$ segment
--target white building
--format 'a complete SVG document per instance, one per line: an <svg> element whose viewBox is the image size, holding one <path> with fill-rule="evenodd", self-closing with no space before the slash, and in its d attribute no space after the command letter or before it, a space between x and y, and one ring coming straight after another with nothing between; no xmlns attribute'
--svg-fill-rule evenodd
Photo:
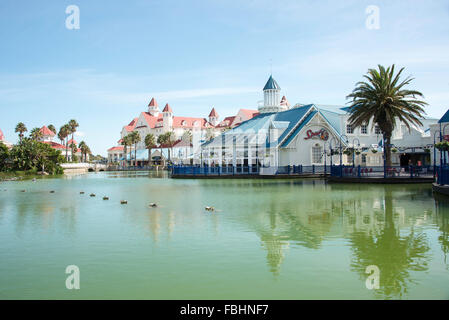
<svg viewBox="0 0 449 320"><path fill-rule="evenodd" d="M369 166L383 166L382 143L382 136L379 128L370 123L354 129L348 121L349 117L348 108L336 106L326 106L310 104L306 105L300 104L291 107L286 99L279 99L281 89L277 82L270 76L263 90L265 100L259 106L260 114L234 128L203 144L201 158L205 164L212 165L257 166L256 165L274 167L292 165L321 165L340 162L340 155L330 155L330 147L335 151L339 151L341 141L341 150L347 152L342 157L343 164L352 164L353 159L356 165ZM430 165L430 159L429 148L432 144L429 127L432 123L436 123L438 119L424 119L422 127L412 127L410 131L401 122L394 130L392 139L393 149L392 159L393 165L402 165L415 164ZM355 152L350 152L353 147Z"/></svg>
<svg viewBox="0 0 449 320"><path fill-rule="evenodd" d="M211 139L218 135L222 132L238 125L243 121L246 121L258 114L258 110L241 109L236 116L228 117L221 121L218 113L213 106L207 118L203 118L176 116L168 102L164 107L161 113L156 99L152 98L148 106L147 111L142 112L127 125L122 128L120 139L117 146L108 149L108 162L114 163L126 160L129 161L130 159L130 149L134 150L134 146L128 147L126 151L121 144L123 138L134 131L139 133L141 140L137 145L137 158L138 164L148 164L148 151L145 147L145 137L149 134L153 134L156 140L162 134L169 132L173 132L176 141L172 147L158 145L152 152L151 157L152 162L156 161L162 158L167 159L169 151L172 156L170 157L173 162L190 162L194 153L193 146L186 148L186 143L182 138L188 132L192 137L196 137L201 142L197 144L199 149L200 143Z"/></svg>

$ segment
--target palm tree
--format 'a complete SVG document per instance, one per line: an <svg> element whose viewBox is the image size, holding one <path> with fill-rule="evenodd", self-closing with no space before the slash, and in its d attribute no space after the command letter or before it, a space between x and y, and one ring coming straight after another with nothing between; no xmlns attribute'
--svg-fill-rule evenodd
<svg viewBox="0 0 449 320"><path fill-rule="evenodd" d="M48 127L48 129L54 133L55 135L57 133L56 128L55 129L54 125L50 124Z"/></svg>
<svg viewBox="0 0 449 320"><path fill-rule="evenodd" d="M83 155L84 157L84 162L87 162L87 154L91 153L90 152L90 149L87 144L83 141L82 140L79 144L79 148L80 148L82 154L81 161L83 161Z"/></svg>
<svg viewBox="0 0 449 320"><path fill-rule="evenodd" d="M169 148L169 161L171 161L171 154L173 150L172 151L173 146L176 141L175 139L175 135L173 131L170 131L166 133L166 142Z"/></svg>
<svg viewBox="0 0 449 320"><path fill-rule="evenodd" d="M167 136L164 132L164 134L159 135L157 139L157 143L159 144L161 157L161 162L163 158L163 156L162 151L163 147L167 142Z"/></svg>
<svg viewBox="0 0 449 320"><path fill-rule="evenodd" d="M58 135L58 137L62 142L65 146L66 151L66 155L65 157L67 162L68 158L68 139L67 139L70 133L70 128L68 124L64 124L60 129ZM64 142L65 139L65 144Z"/></svg>
<svg viewBox="0 0 449 320"><path fill-rule="evenodd" d="M69 131L72 136L71 135L71 140L74 141L74 134L76 131L77 127L79 127L79 125L76 120L73 119L69 121L68 125L70 130Z"/></svg>
<svg viewBox="0 0 449 320"><path fill-rule="evenodd" d="M73 139L69 146L71 150L71 154L72 162L74 162L75 156L75 154L77 150L77 146L73 141Z"/></svg>
<svg viewBox="0 0 449 320"><path fill-rule="evenodd" d="M152 163L151 162L151 151L155 146L156 148L156 139L154 135L150 133L151 134L147 134L144 140L146 148L148 149L148 164Z"/></svg>
<svg viewBox="0 0 449 320"><path fill-rule="evenodd" d="M124 137L123 136L121 144L124 146L124 149L125 161L128 166L127 160L126 162L127 151L127 147L130 146L131 146L130 136L128 135ZM130 150L130 164L131 162L131 148Z"/></svg>
<svg viewBox="0 0 449 320"><path fill-rule="evenodd" d="M40 128L35 127L37 128L33 128L30 132L30 138L36 141L40 141L43 137L43 134L40 129Z"/></svg>
<svg viewBox="0 0 449 320"><path fill-rule="evenodd" d="M27 129L24 123L20 122L16 125L15 130L16 131L14 132L19 133L19 139L21 143L22 141L22 139L24 135L24 131L25 133L27 130Z"/></svg>
<svg viewBox="0 0 449 320"><path fill-rule="evenodd" d="M384 143L384 155L387 166L391 166L391 141L392 133L396 126L396 121L398 120L405 124L410 131L410 125L422 125L421 120L425 112L423 108L427 103L417 99L424 96L418 91L405 89L404 87L410 84L413 78L409 77L400 82L399 78L404 68L402 68L395 76L394 72L395 66L393 65L387 69L379 64L379 70L369 69L367 75L364 75L367 81L357 83L355 88L351 94L346 97L353 100L350 103L350 116L348 120L353 127L357 127L368 123L372 118L373 126L377 124L382 132Z"/></svg>
<svg viewBox="0 0 449 320"><path fill-rule="evenodd" d="M137 150L137 142L138 144L141 140L140 134L136 131L134 131L128 136L130 136L130 140L131 144L134 144L134 154L135 152L134 166L137 166L137 154L136 156Z"/></svg>

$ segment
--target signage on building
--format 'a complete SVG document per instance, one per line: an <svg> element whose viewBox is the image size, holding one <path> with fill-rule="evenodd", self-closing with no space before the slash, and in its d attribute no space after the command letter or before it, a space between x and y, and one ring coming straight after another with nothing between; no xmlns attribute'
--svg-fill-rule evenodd
<svg viewBox="0 0 449 320"><path fill-rule="evenodd" d="M305 140L314 139L320 139L324 141L327 141L329 138L329 134L327 130L323 128L323 129L316 131L309 129L306 133L307 136L304 138Z"/></svg>

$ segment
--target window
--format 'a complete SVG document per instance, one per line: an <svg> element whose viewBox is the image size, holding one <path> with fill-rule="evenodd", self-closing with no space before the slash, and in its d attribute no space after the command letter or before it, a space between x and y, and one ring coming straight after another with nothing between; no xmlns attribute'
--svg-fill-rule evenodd
<svg viewBox="0 0 449 320"><path fill-rule="evenodd" d="M316 145L312 147L312 163L315 164L321 164L322 162L322 148L320 145Z"/></svg>
<svg viewBox="0 0 449 320"><path fill-rule="evenodd" d="M365 123L364 125L361 125L361 134L368 134L368 127Z"/></svg>
<svg viewBox="0 0 449 320"><path fill-rule="evenodd" d="M346 129L346 133L349 134L353 134L354 132L353 126L351 124L347 124Z"/></svg>
<svg viewBox="0 0 449 320"><path fill-rule="evenodd" d="M361 160L363 164L366 164L366 154L362 154Z"/></svg>
<svg viewBox="0 0 449 320"><path fill-rule="evenodd" d="M375 134L377 135L381 134L381 131L379 126L377 124L375 127Z"/></svg>

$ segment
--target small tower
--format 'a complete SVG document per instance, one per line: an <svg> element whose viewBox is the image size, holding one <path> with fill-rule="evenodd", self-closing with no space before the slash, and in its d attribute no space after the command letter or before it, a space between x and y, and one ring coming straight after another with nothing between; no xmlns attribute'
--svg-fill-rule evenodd
<svg viewBox="0 0 449 320"><path fill-rule="evenodd" d="M273 78L271 74L263 90L264 92L264 105L259 107L259 112L262 113L277 112L281 111L280 100L280 92L281 88Z"/></svg>
<svg viewBox="0 0 449 320"><path fill-rule="evenodd" d="M159 113L158 105L157 102L154 97L153 97L150 102L148 106L148 112L153 116L157 117Z"/></svg>
<svg viewBox="0 0 449 320"><path fill-rule="evenodd" d="M281 110L284 111L289 109L290 108L290 104L286 97L284 95L281 99L280 104Z"/></svg>
<svg viewBox="0 0 449 320"><path fill-rule="evenodd" d="M219 122L219 116L214 107L213 107L210 113L208 119L209 117L209 123L210 123L214 126L216 126Z"/></svg>
<svg viewBox="0 0 449 320"><path fill-rule="evenodd" d="M173 126L173 112L171 108L167 102L163 110L163 124L164 130L165 132L170 131L172 130Z"/></svg>

